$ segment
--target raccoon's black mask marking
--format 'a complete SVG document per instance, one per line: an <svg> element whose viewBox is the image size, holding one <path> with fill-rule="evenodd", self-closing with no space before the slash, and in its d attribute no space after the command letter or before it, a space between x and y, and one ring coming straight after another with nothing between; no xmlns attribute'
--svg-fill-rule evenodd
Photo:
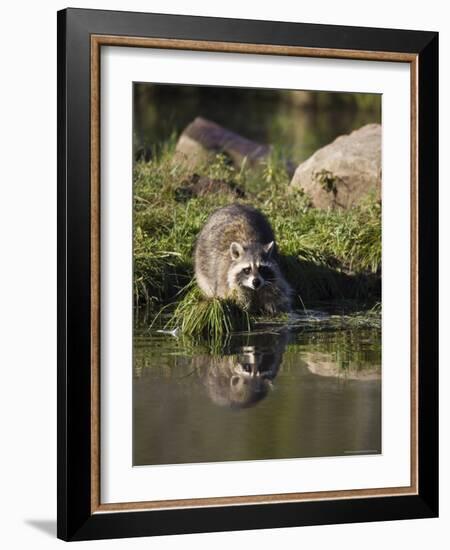
<svg viewBox="0 0 450 550"><path fill-rule="evenodd" d="M262 263L268 260L257 260L256 262L252 261L248 265L244 262L242 262L243 267L240 268L240 265L236 266L234 282L239 286L249 288L253 290L258 290L268 283L271 283L276 280L276 273L274 267L267 263Z"/></svg>
<svg viewBox="0 0 450 550"><path fill-rule="evenodd" d="M274 281L276 278L276 274L273 268L269 265L264 265L264 264L259 266L259 272L264 279L268 281Z"/></svg>

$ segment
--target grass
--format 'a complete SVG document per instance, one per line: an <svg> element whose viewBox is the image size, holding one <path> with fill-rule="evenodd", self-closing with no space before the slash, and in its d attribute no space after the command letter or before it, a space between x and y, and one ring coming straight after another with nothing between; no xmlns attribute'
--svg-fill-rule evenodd
<svg viewBox="0 0 450 550"><path fill-rule="evenodd" d="M371 309L363 309L357 308L358 304L353 302L339 302L339 312L336 308L337 303L331 304L334 312L328 313L324 311L331 305L323 303L316 304L321 310L306 310L291 314L280 314L276 316L256 316L248 313L231 300L208 299L204 298L193 280L179 300L165 306L153 317L153 321L149 325L147 320L140 319L138 332L144 334L157 327L164 332L170 332L178 337L182 335L194 339L198 338L210 344L217 342L223 342L225 337L233 332L272 333L289 327L292 331L304 333L326 333L340 331L369 330L381 331L381 304L377 303Z"/></svg>
<svg viewBox="0 0 450 550"><path fill-rule="evenodd" d="M239 170L231 166L224 155L218 154L214 162L199 169L197 173L235 184L245 191L246 197L238 202L250 203L266 214L274 229L282 259L282 269L294 290L297 307L319 300L342 299L355 299L372 304L380 298L381 244L381 205L370 196L362 205L347 211L323 211L312 208L307 197L301 191L289 189L289 178L281 152L275 150L267 162L258 170L251 170L244 165ZM156 315L161 308L168 306L173 315L172 320L188 334L223 334L236 329L243 329L253 321L230 301L206 300L189 284L193 277L193 249L195 238L211 212L220 207L236 200L228 195L211 195L182 201L177 191L189 175L181 165L173 163L175 137L161 146L150 162L136 162L134 168L134 300L136 305L148 308Z"/></svg>
<svg viewBox="0 0 450 550"><path fill-rule="evenodd" d="M190 337L202 336L213 341L219 341L226 335L234 331L245 330L250 331L252 327L252 322L248 313L231 300L209 299L203 298L199 289L194 285L178 303L169 320L168 327L178 327L183 335Z"/></svg>

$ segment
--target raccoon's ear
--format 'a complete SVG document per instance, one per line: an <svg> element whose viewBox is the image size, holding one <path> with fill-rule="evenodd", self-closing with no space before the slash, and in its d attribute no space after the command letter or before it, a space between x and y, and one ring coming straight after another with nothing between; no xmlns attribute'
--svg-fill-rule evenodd
<svg viewBox="0 0 450 550"><path fill-rule="evenodd" d="M243 246L236 242L232 242L230 246L230 254L232 258L232 259L237 260L241 256L243 252Z"/></svg>
<svg viewBox="0 0 450 550"><path fill-rule="evenodd" d="M263 248L265 252L268 256L271 256L272 253L274 248L274 241L272 241L267 244L263 246Z"/></svg>

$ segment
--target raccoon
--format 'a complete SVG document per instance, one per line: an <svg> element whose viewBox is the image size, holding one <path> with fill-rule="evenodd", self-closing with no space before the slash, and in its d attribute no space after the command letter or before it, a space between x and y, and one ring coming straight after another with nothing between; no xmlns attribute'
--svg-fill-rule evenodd
<svg viewBox="0 0 450 550"><path fill-rule="evenodd" d="M266 217L256 209L248 205L234 204L219 209L210 216L197 239L195 250L195 275L199 287L206 297L232 298L249 312L273 314L290 311L292 291L281 273L274 233Z"/></svg>

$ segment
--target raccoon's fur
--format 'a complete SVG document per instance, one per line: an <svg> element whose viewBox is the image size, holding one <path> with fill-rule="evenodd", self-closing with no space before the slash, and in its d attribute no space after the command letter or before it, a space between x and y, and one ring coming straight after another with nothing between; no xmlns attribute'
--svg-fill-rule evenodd
<svg viewBox="0 0 450 550"><path fill-rule="evenodd" d="M291 289L283 277L278 262L278 253L272 228L264 215L253 207L238 204L234 204L215 211L209 218L198 236L195 251L195 277L200 288L207 297L233 298L245 309L252 312L270 313L271 314L290 310Z"/></svg>

